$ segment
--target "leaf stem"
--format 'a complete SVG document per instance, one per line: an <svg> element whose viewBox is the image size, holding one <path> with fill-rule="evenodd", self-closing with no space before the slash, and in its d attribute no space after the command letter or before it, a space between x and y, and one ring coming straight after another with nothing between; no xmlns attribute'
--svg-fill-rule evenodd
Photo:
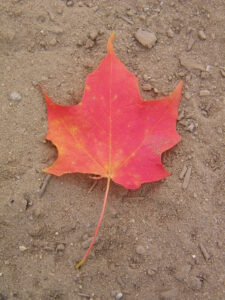
<svg viewBox="0 0 225 300"><path fill-rule="evenodd" d="M84 264L87 259L92 248L96 240L100 226L101 225L104 214L105 209L107 201L108 195L110 184L110 175L107 179L107 184L104 198L102 210L96 227L95 233L91 242L88 249L87 250L85 254L81 260L75 265L75 268L78 269Z"/></svg>

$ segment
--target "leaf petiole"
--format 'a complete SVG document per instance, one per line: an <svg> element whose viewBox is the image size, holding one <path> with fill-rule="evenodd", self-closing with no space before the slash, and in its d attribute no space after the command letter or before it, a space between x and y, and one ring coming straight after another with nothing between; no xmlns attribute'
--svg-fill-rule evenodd
<svg viewBox="0 0 225 300"><path fill-rule="evenodd" d="M108 195L110 184L110 175L107 179L107 184L104 198L102 210L96 227L95 233L91 242L88 249L87 250L85 254L81 260L75 265L76 270L77 269L81 268L83 264L84 264L87 259L92 248L96 240L100 226L102 222L106 205L108 197Z"/></svg>

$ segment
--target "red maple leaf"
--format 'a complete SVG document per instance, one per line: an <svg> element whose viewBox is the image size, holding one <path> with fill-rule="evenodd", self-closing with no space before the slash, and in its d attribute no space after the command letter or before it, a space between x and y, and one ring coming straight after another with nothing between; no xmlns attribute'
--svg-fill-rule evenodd
<svg viewBox="0 0 225 300"><path fill-rule="evenodd" d="M131 73L127 69L114 54L112 42L113 34L108 40L108 53L96 70L87 76L83 99L78 105L70 106L64 106L56 104L43 92L47 106L49 127L46 139L51 141L57 147L58 157L53 165L45 169L46 172L59 176L65 173L84 173L95 174L107 178L107 186L102 210L93 239L86 253L77 266L78 268L85 262L97 236L104 212L111 180L129 189L138 189L142 183L157 181L170 175L164 168L161 162L161 154L182 140L176 130L176 121L178 113L178 107L181 97L183 82L180 82L173 92L168 96L156 100L146 101L141 98L136 77Z"/></svg>

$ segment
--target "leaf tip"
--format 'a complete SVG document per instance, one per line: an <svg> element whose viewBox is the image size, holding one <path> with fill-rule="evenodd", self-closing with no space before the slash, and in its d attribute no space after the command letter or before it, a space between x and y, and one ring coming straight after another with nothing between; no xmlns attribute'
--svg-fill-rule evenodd
<svg viewBox="0 0 225 300"><path fill-rule="evenodd" d="M182 79L178 84L178 86L177 87L181 89L181 91L184 85L184 81Z"/></svg>
<svg viewBox="0 0 225 300"><path fill-rule="evenodd" d="M182 97L182 90L184 85L184 81L182 79L174 89L170 95L170 98L174 99L174 100L176 99L179 103Z"/></svg>
<svg viewBox="0 0 225 300"><path fill-rule="evenodd" d="M114 37L115 35L113 31L108 41L107 48L109 54L113 54L114 53L113 44Z"/></svg>
<svg viewBox="0 0 225 300"><path fill-rule="evenodd" d="M178 84L174 90L175 91L180 94L182 93L182 90L184 85L184 81L182 79Z"/></svg>
<svg viewBox="0 0 225 300"><path fill-rule="evenodd" d="M53 103L53 102L49 96L47 94L44 89L43 90L41 83L39 86L42 94L45 100L47 105Z"/></svg>

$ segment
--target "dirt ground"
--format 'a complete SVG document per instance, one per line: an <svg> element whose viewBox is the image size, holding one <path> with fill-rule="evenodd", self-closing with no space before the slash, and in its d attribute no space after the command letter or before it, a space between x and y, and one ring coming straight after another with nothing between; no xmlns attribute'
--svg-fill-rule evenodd
<svg viewBox="0 0 225 300"><path fill-rule="evenodd" d="M0 0L0 82L1 92L0 143L1 147L0 164L0 299L82 300L87 299L101 300L110 299L140 300L157 299L225 299L225 198L224 166L225 130L225 37L224 33L225 15L225 2L221 0L172 1L122 0L109 1L105 0L82 1L40 0ZM118 57L138 78L142 96L146 99L156 98L170 92L181 78L185 82L184 93L180 107L177 129L182 138L181 142L163 156L163 163L172 176L160 182L143 185L138 191L129 191L112 183L106 211L98 239L86 264L79 270L75 270L74 263L81 258L94 231L101 210L106 180L100 180L92 191L87 194L94 181L87 175L73 174L60 177L52 177L42 198L38 194L46 175L42 170L53 162L58 154L52 143L46 143L47 121L46 107L39 88L39 82L43 85L53 99L58 103L71 105L79 102L82 96L86 75L97 67L106 53L106 43L113 30L115 34L114 50ZM157 41L150 50L136 41L135 34L139 28L155 33Z"/></svg>

